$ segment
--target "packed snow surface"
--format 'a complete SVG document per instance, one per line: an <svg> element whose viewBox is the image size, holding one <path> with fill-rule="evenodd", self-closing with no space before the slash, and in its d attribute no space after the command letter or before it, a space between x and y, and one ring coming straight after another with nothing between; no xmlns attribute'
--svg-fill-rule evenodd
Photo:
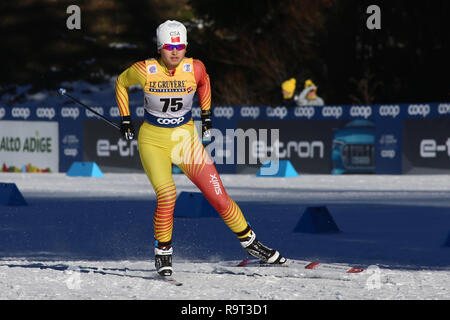
<svg viewBox="0 0 450 320"><path fill-rule="evenodd" d="M450 299L450 175L381 176L377 175L303 175L293 178L263 178L250 175L221 175L226 190L239 205L261 241L289 258L362 267L367 271L356 274L289 268L240 268L224 265L223 261L245 259L246 255L235 237L219 217L205 218L176 217L178 212L192 208L177 208L173 235L174 257L174 277L184 285L179 287L153 278L155 273L153 254L152 214L156 204L155 195L145 174L105 173L105 178L68 177L63 173L45 174L0 173L0 183L15 183L27 202L27 206L0 206L0 299L76 299L227 300L382 299ZM330 234L312 234L292 232L308 206L326 206L341 232ZM196 188L184 175L174 175L177 191L198 192Z"/></svg>

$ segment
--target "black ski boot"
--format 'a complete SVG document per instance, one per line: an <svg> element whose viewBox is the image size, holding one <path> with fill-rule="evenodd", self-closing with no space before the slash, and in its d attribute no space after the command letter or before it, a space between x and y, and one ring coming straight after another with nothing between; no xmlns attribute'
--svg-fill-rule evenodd
<svg viewBox="0 0 450 320"><path fill-rule="evenodd" d="M252 256L259 259L264 262L271 264L281 264L286 263L287 259L281 256L279 252L264 245L256 239L255 233L252 230L250 234L247 238L240 239L242 246L247 253Z"/></svg>
<svg viewBox="0 0 450 320"><path fill-rule="evenodd" d="M165 247L161 248L155 247L155 266L158 273L162 276L171 276L173 271L172 266L172 254L173 250L172 247Z"/></svg>

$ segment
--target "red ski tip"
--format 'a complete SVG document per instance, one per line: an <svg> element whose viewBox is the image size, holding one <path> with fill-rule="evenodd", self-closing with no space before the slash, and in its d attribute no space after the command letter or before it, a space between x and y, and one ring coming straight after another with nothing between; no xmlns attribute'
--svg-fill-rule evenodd
<svg viewBox="0 0 450 320"><path fill-rule="evenodd" d="M355 267L351 268L348 272L347 270L347 273L359 273L363 271L364 271L364 269Z"/></svg>

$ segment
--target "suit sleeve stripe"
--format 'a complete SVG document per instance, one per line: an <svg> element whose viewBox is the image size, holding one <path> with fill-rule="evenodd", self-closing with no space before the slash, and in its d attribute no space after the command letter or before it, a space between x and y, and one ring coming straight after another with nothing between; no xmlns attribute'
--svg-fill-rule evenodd
<svg viewBox="0 0 450 320"><path fill-rule="evenodd" d="M146 73L145 64L142 62L137 62L139 63L135 63L133 66L139 74L141 77L145 77Z"/></svg>
<svg viewBox="0 0 450 320"><path fill-rule="evenodd" d="M120 85L119 81L116 81L116 99L121 116L126 116L130 114L128 104L128 94L126 89Z"/></svg>

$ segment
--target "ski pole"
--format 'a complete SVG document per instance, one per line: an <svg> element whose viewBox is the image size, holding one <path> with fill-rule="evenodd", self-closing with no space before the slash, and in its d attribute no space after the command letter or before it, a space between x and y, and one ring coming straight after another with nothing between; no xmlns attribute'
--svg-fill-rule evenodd
<svg viewBox="0 0 450 320"><path fill-rule="evenodd" d="M120 126L108 119L102 115L91 108L84 104L80 101L70 95L66 93L66 89L62 88L61 87L58 91L60 95L65 96L69 98L73 101L82 106L96 115L117 129L120 130Z"/></svg>

